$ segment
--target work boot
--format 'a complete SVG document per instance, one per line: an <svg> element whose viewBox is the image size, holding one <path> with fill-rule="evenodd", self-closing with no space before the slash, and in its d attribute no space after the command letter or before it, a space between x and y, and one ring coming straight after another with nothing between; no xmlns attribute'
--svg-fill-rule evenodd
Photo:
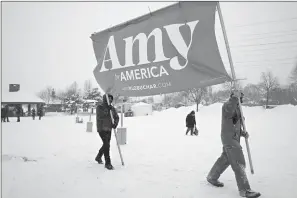
<svg viewBox="0 0 297 198"><path fill-rule="evenodd" d="M260 197L262 195L258 192L255 192L251 190L248 190L244 191L240 191L240 195L241 197L254 198Z"/></svg>
<svg viewBox="0 0 297 198"><path fill-rule="evenodd" d="M211 184L217 187L222 187L225 185L223 183L217 180L212 180L214 179L207 178L207 181Z"/></svg>
<svg viewBox="0 0 297 198"><path fill-rule="evenodd" d="M115 168L110 164L105 164L105 168L107 168L109 170L113 170Z"/></svg>
<svg viewBox="0 0 297 198"><path fill-rule="evenodd" d="M96 158L95 161L97 161L98 164L103 164L103 163L102 159L98 158Z"/></svg>

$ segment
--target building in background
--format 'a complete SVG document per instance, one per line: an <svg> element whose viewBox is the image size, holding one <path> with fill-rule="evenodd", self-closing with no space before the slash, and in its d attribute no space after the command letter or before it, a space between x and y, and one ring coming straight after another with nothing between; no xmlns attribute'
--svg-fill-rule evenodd
<svg viewBox="0 0 297 198"><path fill-rule="evenodd" d="M20 89L20 85L18 84L9 84L9 85L8 89L3 89L2 92L2 97L1 106L6 106L7 104L9 108L8 117L12 117L16 116L15 109L16 105L21 105L22 109L22 116L31 116L31 111L33 107L37 112L37 108L44 107L45 103L42 99L39 98L36 94L27 92Z"/></svg>

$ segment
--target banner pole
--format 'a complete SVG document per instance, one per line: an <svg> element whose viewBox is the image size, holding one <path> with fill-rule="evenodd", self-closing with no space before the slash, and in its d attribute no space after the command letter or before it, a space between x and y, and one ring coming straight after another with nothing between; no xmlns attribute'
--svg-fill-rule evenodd
<svg viewBox="0 0 297 198"><path fill-rule="evenodd" d="M121 128L123 128L123 122L124 120L123 121L124 117L123 115L124 111L123 113L124 109L124 100L123 98L121 105Z"/></svg>
<svg viewBox="0 0 297 198"><path fill-rule="evenodd" d="M217 8L219 16L220 22L222 29L223 34L226 47L229 61L232 75L233 80L237 79L236 78L233 62L232 58L229 44L226 31L225 26L223 19L222 13L220 5L220 2L217 2ZM245 138L246 147L248 155L250 168L251 174L254 174L254 170L252 162L251 154L249 145L248 138ZM245 122L243 115L241 102L239 98L239 104L240 112L242 120L243 130L246 131L246 127ZM239 90L238 84L234 81L233 87L234 86L236 90Z"/></svg>
<svg viewBox="0 0 297 198"><path fill-rule="evenodd" d="M118 142L117 134L115 129L113 129L117 145L121 160L123 167L124 165L124 163L121 150L120 146ZM114 124L114 120L113 115L111 110L110 109L110 114L112 122L112 124ZM105 93L105 94L107 101L108 105L110 105L109 96L108 98L108 93Z"/></svg>
<svg viewBox="0 0 297 198"><path fill-rule="evenodd" d="M120 146L118 142L117 134L115 129L113 129L116 141L116 142L118 149L119 154L121 159L122 164L124 167L124 162ZM108 92L105 92L106 97L108 105L110 105L109 97L108 96ZM111 109L110 111L110 117L111 115L112 124L114 124L114 120L113 115ZM103 55L107 48L107 44L105 48L106 49L102 52L102 56L100 57L103 57Z"/></svg>

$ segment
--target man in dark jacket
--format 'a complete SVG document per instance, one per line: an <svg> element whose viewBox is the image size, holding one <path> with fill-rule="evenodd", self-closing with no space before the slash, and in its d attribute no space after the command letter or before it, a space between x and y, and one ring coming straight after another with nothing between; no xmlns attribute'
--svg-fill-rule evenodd
<svg viewBox="0 0 297 198"><path fill-rule="evenodd" d="M5 107L2 107L1 110L1 122L5 122L5 115L6 117L5 112Z"/></svg>
<svg viewBox="0 0 297 198"><path fill-rule="evenodd" d="M9 122L9 105L7 105L3 108L5 109L4 112L4 116L5 114L4 118L4 122L7 121L5 122Z"/></svg>
<svg viewBox="0 0 297 198"><path fill-rule="evenodd" d="M223 146L223 151L221 155L217 160L210 171L207 177L207 181L213 185L218 187L222 187L225 185L218 181L221 174L231 165L235 175L240 196L244 197L253 198L259 197L261 194L257 192L251 190L245 170L246 165L241 145L240 144L240 137L242 136L246 138L249 136L247 132L241 129L242 125L242 120L240 112L238 96L240 96L241 103L243 98L242 92L241 95L237 92L234 93L232 92L228 101L223 104L222 109L222 117L221 134L221 138Z"/></svg>
<svg viewBox="0 0 297 198"><path fill-rule="evenodd" d="M195 113L196 112L192 111L187 115L186 120L186 125L187 129L186 134L187 135L189 131L191 131L191 135L193 135L195 126L196 126Z"/></svg>
<svg viewBox="0 0 297 198"><path fill-rule="evenodd" d="M20 122L20 117L22 114L22 108L20 104L16 105L16 112L17 118L17 122Z"/></svg>
<svg viewBox="0 0 297 198"><path fill-rule="evenodd" d="M98 153L95 159L99 164L103 164L102 157L104 154L105 162L105 168L112 170L113 168L110 158L110 147L111 133L112 129L117 127L119 121L119 117L116 111L116 110L111 104L113 100L113 96L109 94L108 93L109 105L108 105L106 93L103 97L103 102L97 106L96 110L97 130L98 133L102 140L103 144ZM113 116L114 122L112 122L110 111L111 111Z"/></svg>
<svg viewBox="0 0 297 198"><path fill-rule="evenodd" d="M40 121L43 114L43 108L44 107L40 106L37 111L37 115L39 116L39 119Z"/></svg>

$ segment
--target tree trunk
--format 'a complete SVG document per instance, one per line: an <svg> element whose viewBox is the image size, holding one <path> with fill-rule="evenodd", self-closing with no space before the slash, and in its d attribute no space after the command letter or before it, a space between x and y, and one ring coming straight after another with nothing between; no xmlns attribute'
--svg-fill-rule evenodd
<svg viewBox="0 0 297 198"><path fill-rule="evenodd" d="M202 94L204 93L200 93L200 94L196 100L196 111L197 113L199 109L198 108L202 98Z"/></svg>
<svg viewBox="0 0 297 198"><path fill-rule="evenodd" d="M266 98L266 110L268 106L269 95L269 91L267 91Z"/></svg>
<svg viewBox="0 0 297 198"><path fill-rule="evenodd" d="M200 102L196 101L196 112L198 112L199 108L198 110L199 104L199 103Z"/></svg>

